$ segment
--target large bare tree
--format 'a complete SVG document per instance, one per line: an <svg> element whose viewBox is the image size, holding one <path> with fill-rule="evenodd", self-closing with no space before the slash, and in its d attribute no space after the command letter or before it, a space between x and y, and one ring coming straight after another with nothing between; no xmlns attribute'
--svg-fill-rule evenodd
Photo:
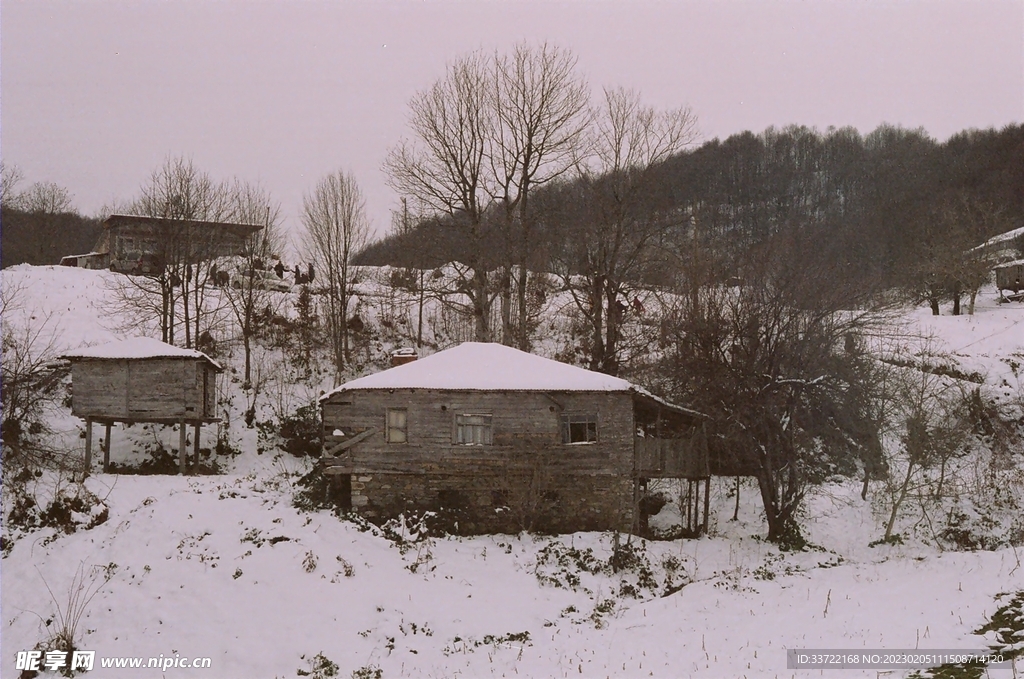
<svg viewBox="0 0 1024 679"><path fill-rule="evenodd" d="M493 264L492 246L485 238L485 214L494 190L488 166L488 150L496 125L491 84L491 72L487 58L481 53L475 53L461 58L448 66L445 76L413 97L409 105L413 140L404 139L389 152L385 165L390 185L403 196L412 198L418 211L446 216L465 238L466 263L472 270L471 278L465 282L464 291L472 303L477 341L491 341L491 307L494 297L488 273Z"/></svg>
<svg viewBox="0 0 1024 679"><path fill-rule="evenodd" d="M24 179L24 174L20 168L16 165L0 161L0 204L7 206L11 206L11 201L17 196L16 189L17 185Z"/></svg>
<svg viewBox="0 0 1024 679"><path fill-rule="evenodd" d="M662 322L664 357L659 372L668 379L671 396L709 415L706 429L716 462L737 475L752 475L757 478L771 541L791 546L802 544L797 515L809 485L835 472L852 474L860 461L866 470L878 470L882 464L880 399L885 367L864 351L864 336L878 336L884 317L875 312L843 310L850 295L836 285L822 285L831 268L813 242L796 233L778 235L745 257L744 261L723 271L708 271L694 293L693 280L681 280L677 306ZM742 277L740 286L722 285L730 273Z"/></svg>
<svg viewBox="0 0 1024 679"><path fill-rule="evenodd" d="M493 63L493 104L496 122L488 151L490 167L497 193L493 198L503 206L506 261L501 280L503 342L527 350L529 346L527 293L528 269L534 249L534 219L531 192L564 175L577 165L584 151L587 130L591 119L589 87L576 70L577 59L570 51L545 43L535 47L526 42L516 45L509 55L496 54ZM511 275L513 266L519 267L516 277L517 320L511 320Z"/></svg>
<svg viewBox="0 0 1024 679"><path fill-rule="evenodd" d="M9 199L14 207L26 212L52 215L69 212L73 210L72 196L68 189L53 182L36 182L24 191Z"/></svg>
<svg viewBox="0 0 1024 679"><path fill-rule="evenodd" d="M157 237L161 272L156 278L130 277L130 282L147 298L160 295L160 327L163 341L174 344L178 320L178 307L180 303L184 345L190 348L201 333L202 324L209 313L207 293L212 259L218 249L221 232L198 227L200 222L228 220L232 208L229 188L225 183L214 181L185 157L167 158L161 167L154 171L130 209L132 214L174 220L173 224L160 231Z"/></svg>
<svg viewBox="0 0 1024 679"><path fill-rule="evenodd" d="M502 342L528 348L527 270L534 248L534 219L530 197L535 189L567 173L579 160L590 118L589 88L577 71L573 53L547 43L536 46L521 42L508 54L473 53L451 64L442 78L410 101L412 139L401 142L390 154L386 165L392 187L419 203L420 211L444 217L464 236L463 257L472 274L461 287L472 303L477 341L492 341L492 302L501 295ZM514 268L518 312L513 320L512 288ZM500 266L497 290L489 273Z"/></svg>
<svg viewBox="0 0 1024 679"><path fill-rule="evenodd" d="M244 366L243 388L250 389L252 384L252 362L253 342L257 332L259 314L272 304L274 297L262 278L272 258L279 256L284 245L279 226L281 206L273 200L268 191L261 186L236 181L229 191L232 220L240 223L259 224L262 228L253 232L244 242L240 253L241 265L234 278L223 291L239 331L243 346L245 362Z"/></svg>
<svg viewBox="0 0 1024 679"><path fill-rule="evenodd" d="M351 295L351 281L349 269L352 257L366 242L369 230L363 195L353 175L342 171L337 171L322 178L311 193L304 196L302 220L305 227L304 246L325 284L327 325L330 336L335 369L339 379L349 359L348 330L348 306Z"/></svg>
<svg viewBox="0 0 1024 679"><path fill-rule="evenodd" d="M662 111L643 105L636 91L622 89L605 89L603 103L595 115L590 153L570 201L570 225L554 258L560 274L586 321L590 332L590 368L615 375L620 367L619 342L623 317L625 286L643 279L646 268L657 255L662 244L661 237L671 229L683 225L686 216L664 206L655 171L666 158L683 150L697 138L696 117L688 107Z"/></svg>

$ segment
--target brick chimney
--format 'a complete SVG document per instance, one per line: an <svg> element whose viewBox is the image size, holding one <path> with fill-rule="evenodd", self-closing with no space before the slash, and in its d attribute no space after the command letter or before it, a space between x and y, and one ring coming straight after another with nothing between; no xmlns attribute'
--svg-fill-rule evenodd
<svg viewBox="0 0 1024 679"><path fill-rule="evenodd" d="M391 366L393 367L405 364L417 360L418 357L415 348L408 347L395 350L391 354Z"/></svg>

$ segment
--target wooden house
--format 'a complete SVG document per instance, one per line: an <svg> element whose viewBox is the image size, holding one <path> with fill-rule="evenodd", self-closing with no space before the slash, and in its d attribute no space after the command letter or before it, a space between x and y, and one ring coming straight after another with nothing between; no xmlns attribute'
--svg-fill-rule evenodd
<svg viewBox="0 0 1024 679"><path fill-rule="evenodd" d="M561 533L582 530L631 530L642 526L641 501L649 479L662 477L690 479L692 506L687 518L694 533L706 527L709 468L701 414L662 400L624 380L544 358L498 344L468 343L341 385L321 399L324 434L323 471L334 477L335 489L352 508L371 518L389 518L408 510L454 509L462 517L460 530L467 532L516 532L527 526Z"/></svg>
<svg viewBox="0 0 1024 679"><path fill-rule="evenodd" d="M62 264L92 269L109 269L123 273L147 275L161 273L165 262L185 256L181 248L187 249L186 260L197 261L241 254L247 238L263 226L251 224L174 219L114 214L103 221L103 230L92 252L84 255L70 255L61 260Z"/></svg>
<svg viewBox="0 0 1024 679"><path fill-rule="evenodd" d="M71 362L72 386L72 413L86 420L85 470L87 474L91 465L92 425L98 423L106 425L106 436L104 440L104 471L109 467L111 425L116 422L180 425L179 463L182 474L186 469L186 425L193 425L195 458L198 463L201 424L216 422L216 376L223 368L200 351L179 348L151 338L132 338L74 351L64 356Z"/></svg>

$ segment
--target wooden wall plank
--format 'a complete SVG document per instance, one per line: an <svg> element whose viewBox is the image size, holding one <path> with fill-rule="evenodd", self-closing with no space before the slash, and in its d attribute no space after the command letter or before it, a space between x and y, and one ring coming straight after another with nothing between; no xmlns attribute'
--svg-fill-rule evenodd
<svg viewBox="0 0 1024 679"><path fill-rule="evenodd" d="M341 397L352 404L325 403L323 409L325 434L337 429L356 433L376 426L382 430L349 451L352 464L357 468L412 472L436 468L470 474L479 469L506 466L524 458L544 458L545 464L555 468L605 474L633 474L633 417L631 396L626 393L606 393L552 392L551 397L564 406L566 413L590 414L598 416L598 442L586 445L565 445L561 443L560 424L561 411L547 395L537 392L456 392L425 390L363 391ZM484 413L492 415L493 446L458 446L453 443L455 415ZM408 409L408 443L390 444L386 442L383 424L388 407Z"/></svg>

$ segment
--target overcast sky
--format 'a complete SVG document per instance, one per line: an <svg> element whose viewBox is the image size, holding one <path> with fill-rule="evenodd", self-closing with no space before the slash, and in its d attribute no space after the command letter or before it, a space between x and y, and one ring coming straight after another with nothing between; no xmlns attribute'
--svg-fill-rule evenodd
<svg viewBox="0 0 1024 679"><path fill-rule="evenodd" d="M387 150L406 130L408 99L443 74L446 62L473 49L502 50L521 40L553 42L574 51L592 88L619 84L639 90L647 102L662 107L692 106L705 139L792 123L825 128L851 125L866 133L883 122L924 129L939 141L964 128L999 127L1024 120L1024 1L627 2L434 1L422 2L3 2L0 6L0 137L4 162L18 164L29 182L51 180L71 189L77 209L93 215L103 204L133 198L148 175L170 155L186 155L216 179L260 180L281 203L287 226L297 228L302 196L323 174L342 167L356 173L376 231L385 232L398 198L386 185L381 166Z"/></svg>

